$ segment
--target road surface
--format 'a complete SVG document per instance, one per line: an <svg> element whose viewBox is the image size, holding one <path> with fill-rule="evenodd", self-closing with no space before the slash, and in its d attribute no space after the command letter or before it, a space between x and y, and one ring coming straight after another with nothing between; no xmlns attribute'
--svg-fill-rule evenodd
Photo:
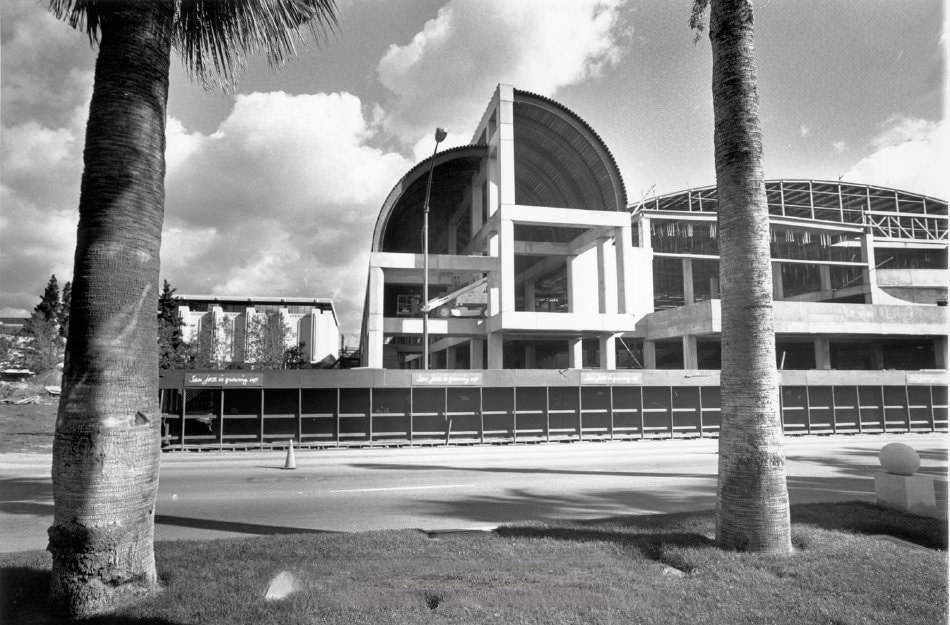
<svg viewBox="0 0 950 625"><path fill-rule="evenodd" d="M197 539L301 531L348 531L402 528L444 529L493 527L510 522L697 510L715 507L716 440L687 440L386 449L338 449L296 452L297 470L283 470L284 452L176 452L163 455L156 519L156 539ZM872 473L878 468L877 453L886 442L903 441L917 449L922 458L922 473L947 474L947 434L905 434L786 438L791 503L852 500L874 501ZM6 454L0 458L0 553L44 548L52 514L49 454Z"/></svg>

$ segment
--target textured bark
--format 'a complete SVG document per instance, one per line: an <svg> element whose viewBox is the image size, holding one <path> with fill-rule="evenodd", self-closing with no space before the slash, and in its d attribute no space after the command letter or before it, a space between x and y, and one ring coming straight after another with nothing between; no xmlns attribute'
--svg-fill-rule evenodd
<svg viewBox="0 0 950 625"><path fill-rule="evenodd" d="M158 486L160 435L156 349L156 303L159 291L159 254L163 216L165 125L172 18L172 4L167 2L100 3L101 37L86 137L68 341L53 453L54 522L48 533L52 559L51 600L71 616L85 616L106 611L158 590L153 551L154 504Z"/></svg>
<svg viewBox="0 0 950 625"><path fill-rule="evenodd" d="M754 59L752 6L750 0L712 0L709 33L713 54L713 98L715 118L715 157L719 204L719 234L722 317L721 426L719 442L719 476L717 498L717 542L726 548L775 553L791 552L789 510L776 372L768 216L762 165L762 146Z"/></svg>

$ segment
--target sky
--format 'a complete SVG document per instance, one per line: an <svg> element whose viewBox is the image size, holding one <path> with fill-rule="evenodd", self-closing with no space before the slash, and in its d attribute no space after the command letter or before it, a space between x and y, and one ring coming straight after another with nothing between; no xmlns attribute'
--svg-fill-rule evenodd
<svg viewBox="0 0 950 625"><path fill-rule="evenodd" d="M168 106L166 196L161 273L180 293L333 298L349 345L356 345L366 281L371 233L383 200L404 172L432 152L434 127L448 129L447 147L467 144L498 82L554 98L584 118L612 150L631 200L714 183L710 45L705 36L696 42L688 24L691 0L339 0L339 27L320 42L302 41L298 55L277 72L262 59L253 58L233 93L208 92L190 81L177 58L173 59ZM939 0L772 0L755 3L755 32L766 177L837 179L899 188L947 199L950 195L948 151L946 6ZM0 316L26 315L36 304L51 273L62 283L71 278L84 136L96 53L86 37L49 15L42 0L3 0L0 17Z"/></svg>

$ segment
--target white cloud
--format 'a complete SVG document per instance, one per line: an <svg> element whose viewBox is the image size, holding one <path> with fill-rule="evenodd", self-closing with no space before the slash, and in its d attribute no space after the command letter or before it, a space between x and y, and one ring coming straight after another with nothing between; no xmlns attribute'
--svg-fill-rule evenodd
<svg viewBox="0 0 950 625"><path fill-rule="evenodd" d="M3 41L2 62L3 88L1 93L4 122L9 127L33 118L46 127L68 123L77 104L82 103L87 105L91 94L92 70L95 55L87 37L57 19L33 0L11 0L3 4Z"/></svg>
<svg viewBox="0 0 950 625"><path fill-rule="evenodd" d="M801 124L799 129L799 133L802 138L808 137L811 133L810 129L807 125L803 124Z"/></svg>
<svg viewBox="0 0 950 625"><path fill-rule="evenodd" d="M335 296L346 332L358 331L372 229L381 204L387 193L411 164L404 156L371 146L379 129L373 125L374 110L349 93L298 95L274 92L238 96L230 114L212 134L191 133L176 120L170 120L167 129L166 227L163 244L163 273L180 292L327 297Z"/></svg>
<svg viewBox="0 0 950 625"><path fill-rule="evenodd" d="M847 150L847 145L845 141L835 141L831 144L833 149L836 153L841 154Z"/></svg>
<svg viewBox="0 0 950 625"><path fill-rule="evenodd" d="M57 275L60 285L71 279L78 213L74 208L52 208L46 204L39 205L32 202L16 190L4 184L0 186L0 203L4 207L0 217L0 277L2 281L2 304L8 311L15 310L17 315L27 313L38 303L42 291L51 273Z"/></svg>
<svg viewBox="0 0 950 625"><path fill-rule="evenodd" d="M619 10L622 0L451 0L405 45L391 45L377 67L380 80L391 92L392 98L386 107L390 114L383 120L388 129L412 145L438 125L455 134L471 133L497 82L507 84L550 96L558 89L598 75L602 68L617 61L621 55L618 38L624 36L619 25Z"/></svg>
<svg viewBox="0 0 950 625"><path fill-rule="evenodd" d="M938 122L917 118L895 116L886 121L881 131L872 142L873 151L858 162L843 176L844 180L887 186L930 195L945 199L950 198L950 178L947 174L950 169L950 128L946 119Z"/></svg>

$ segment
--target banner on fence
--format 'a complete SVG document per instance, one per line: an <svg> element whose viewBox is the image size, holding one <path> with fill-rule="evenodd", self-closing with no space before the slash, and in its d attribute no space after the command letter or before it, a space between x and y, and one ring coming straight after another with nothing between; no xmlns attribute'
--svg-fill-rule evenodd
<svg viewBox="0 0 950 625"><path fill-rule="evenodd" d="M187 387L259 387L263 386L263 375L259 372L217 372L213 373L186 373L184 385Z"/></svg>
<svg viewBox="0 0 950 625"><path fill-rule="evenodd" d="M412 374L412 386L480 386L483 382L482 372L454 372L450 373L444 372L421 372Z"/></svg>
<svg viewBox="0 0 950 625"><path fill-rule="evenodd" d="M580 378L582 385L643 385L643 375L641 372L629 371L581 371Z"/></svg>

